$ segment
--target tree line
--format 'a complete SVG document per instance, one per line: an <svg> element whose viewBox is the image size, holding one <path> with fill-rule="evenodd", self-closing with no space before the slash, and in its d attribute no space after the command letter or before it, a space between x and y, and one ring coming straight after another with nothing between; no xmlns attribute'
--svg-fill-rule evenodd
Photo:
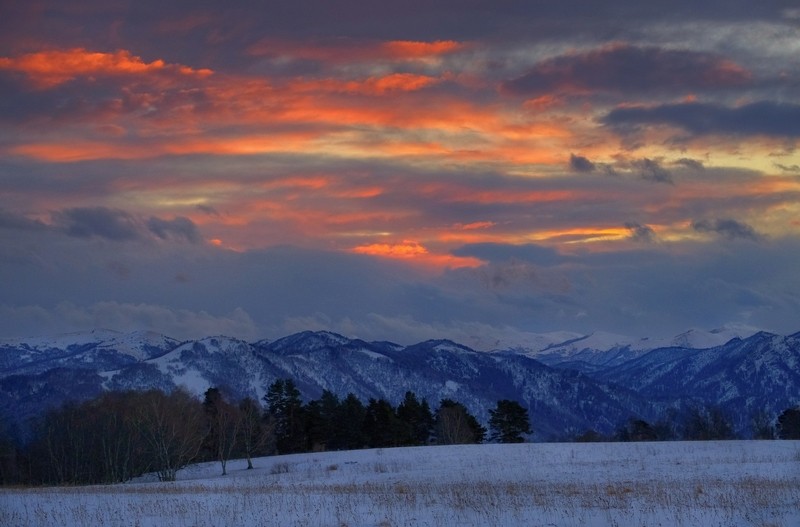
<svg viewBox="0 0 800 527"><path fill-rule="evenodd" d="M180 388L168 394L158 390L105 393L95 399L80 403L70 403L49 412L35 423L31 438L22 446L0 431L0 484L50 485L99 484L123 482L147 473L156 473L161 481L173 481L181 468L193 462L219 461L223 475L227 473L228 459L246 458L248 469L253 467L253 458L267 455L383 447L480 443L489 440L500 442L521 442L532 432L527 411L515 401L501 400L490 412L489 429L482 426L462 403L444 398L434 412L425 400L408 391L397 407L383 399L371 399L365 404L351 393L342 399L326 389L318 399L304 403L294 381L280 378L269 386L262 402L249 397L236 401L220 388L209 388L201 401Z"/></svg>
<svg viewBox="0 0 800 527"><path fill-rule="evenodd" d="M678 440L695 441L729 440L738 439L731 421L722 409L716 406L690 406L681 416L676 410L669 411L665 417L652 423L638 417L631 417L611 435L605 436L593 430L588 430L574 438L576 442L618 441L622 442L635 441L673 441ZM800 439L800 406L787 408L774 421L767 412L759 412L751 417L752 438L760 440L783 439Z"/></svg>
<svg viewBox="0 0 800 527"><path fill-rule="evenodd" d="M523 442L532 432L528 411L515 401L501 400L489 412L488 430L461 403L443 398L435 410L409 390L397 407L383 399L369 399L366 404L351 393L342 398L327 390L317 399L304 403L297 387L291 379L278 379L268 387L262 401L247 397L236 401L221 388L209 388L201 401L181 388L168 393L156 390L106 393L83 403L69 403L46 414L35 423L31 437L23 444L13 440L0 422L0 484L48 485L101 484L123 482L147 473L156 473L161 481L173 481L179 469L193 462L218 461L225 475L229 459L246 458L248 469L253 468L253 458L267 455L368 448L479 443L486 441L509 443ZM720 408L691 408L680 421L676 412L653 424L634 416L609 437L590 430L573 439L580 441L733 440L733 427ZM800 439L800 406L784 410L774 423L766 414L752 418L755 439Z"/></svg>

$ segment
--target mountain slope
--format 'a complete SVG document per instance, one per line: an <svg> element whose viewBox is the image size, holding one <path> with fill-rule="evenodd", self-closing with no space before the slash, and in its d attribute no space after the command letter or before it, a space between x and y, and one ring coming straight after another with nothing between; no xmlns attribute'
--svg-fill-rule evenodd
<svg viewBox="0 0 800 527"><path fill-rule="evenodd" d="M747 436L754 412L767 412L771 417L800 400L800 334L786 337L762 333L706 349L673 346L650 350L634 349L607 334L564 342L557 351L562 359L553 367L536 360L537 355L514 350L480 353L448 340L432 340L409 346L352 339L329 332L303 332L272 341L249 342L220 336L181 343L163 336L143 333L129 335L95 332L62 338L0 343L0 413L15 426L24 429L29 418L69 399L82 400L106 390L174 389L181 385L199 397L210 387L219 387L236 399L248 396L260 400L271 383L280 378L293 378L306 401L320 396L325 389L342 397L351 392L364 402L372 398L383 398L396 405L409 389L435 407L445 397L464 403L483 423L499 398L516 400L529 410L537 440L570 437L591 428L601 433L612 433L631 416L658 421L669 409L701 404L720 406L734 416L737 432ZM616 345L605 349L582 348L586 343L609 344Z"/></svg>
<svg viewBox="0 0 800 527"><path fill-rule="evenodd" d="M691 400L722 407L732 419L737 429L745 429L755 412L786 408L800 402L800 339L797 334L785 337L764 332L760 332L746 339L735 339L724 345L707 349L673 348L658 349L620 365L593 373L592 377L600 381L624 384L643 396L655 400Z"/></svg>

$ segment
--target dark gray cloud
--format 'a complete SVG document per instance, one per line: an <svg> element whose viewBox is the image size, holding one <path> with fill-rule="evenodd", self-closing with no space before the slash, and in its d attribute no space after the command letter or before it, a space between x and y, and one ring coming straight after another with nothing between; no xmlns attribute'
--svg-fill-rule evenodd
<svg viewBox="0 0 800 527"><path fill-rule="evenodd" d="M775 167L785 172L787 172L800 173L800 165L786 165L777 163L776 162Z"/></svg>
<svg viewBox="0 0 800 527"><path fill-rule="evenodd" d="M728 239L743 239L757 241L761 239L761 235L750 226L745 223L731 219L717 219L713 220L699 220L692 223L692 227L695 231L716 233Z"/></svg>
<svg viewBox="0 0 800 527"><path fill-rule="evenodd" d="M625 227L630 230L630 237L633 241L649 243L655 241L655 231L650 226L641 224L636 222L626 222Z"/></svg>
<svg viewBox="0 0 800 527"><path fill-rule="evenodd" d="M69 236L79 238L97 238L120 242L148 239L154 237L163 240L186 241L192 243L198 243L202 241L202 237L196 225L189 219L185 217L178 217L169 220L160 218L154 216L144 219L123 210L104 207L85 207L68 209L52 213L53 226Z"/></svg>
<svg viewBox="0 0 800 527"><path fill-rule="evenodd" d="M743 322L787 332L796 331L800 279L795 270L800 248L793 240L778 240L760 246L758 251L732 251L718 243L687 244L679 248L680 257L660 244L645 246L649 250L592 253L579 251L564 258L541 246L468 245L460 252L485 256L489 264L475 269L453 270L440 277L417 273L394 262L332 252L283 247L237 254L204 245L155 245L148 252L133 244L94 244L81 237L50 244L56 233L42 230L24 241L36 251L26 255L10 244L0 245L0 275L15 277L5 285L0 307L0 335L11 336L104 327L122 330L151 329L182 338L194 338L218 332L247 338L278 337L299 329L333 329L349 335L408 343L417 339L449 336L468 343L471 336L560 329L583 332L604 330L646 335L678 333L689 327L713 328L728 322ZM190 285L175 279L179 276L191 277Z"/></svg>
<svg viewBox="0 0 800 527"><path fill-rule="evenodd" d="M601 120L605 124L616 127L624 127L648 125L668 125L680 127L695 135L719 134L724 135L760 135L791 138L800 138L800 104L762 101L735 107L728 107L720 104L704 103L690 103L668 104L649 107L623 107L612 110Z"/></svg>
<svg viewBox="0 0 800 527"><path fill-rule="evenodd" d="M198 243L203 240L197 227L190 219L183 217L178 217L171 220L166 220L155 217L150 217L146 223L148 229L159 238L164 240L176 238L185 240L192 243Z"/></svg>
<svg viewBox="0 0 800 527"><path fill-rule="evenodd" d="M570 156L569 166L572 171L583 173L586 173L594 171L596 167L595 164L585 157L572 154Z"/></svg>
<svg viewBox="0 0 800 527"><path fill-rule="evenodd" d="M76 208L68 209L54 213L53 218L54 223L70 236L82 238L102 238L115 241L127 241L140 238L141 234L138 222L134 216L122 210L103 207L91 207L89 208Z"/></svg>
<svg viewBox="0 0 800 527"><path fill-rule="evenodd" d="M691 169L695 171L701 171L705 169L705 168L702 162L693 159L687 158L682 158L677 160L674 164L685 167Z"/></svg>
<svg viewBox="0 0 800 527"><path fill-rule="evenodd" d="M429 40L444 39L519 39L548 41L564 38L566 33L585 38L618 38L640 34L643 26L654 23L714 20L746 21L781 20L783 10L794 6L790 0L755 2L751 0L679 0L643 2L639 0L616 0L612 2L598 2L594 0L564 0L557 2L535 2L523 0L448 0L433 2L418 0L378 4L369 0L351 0L333 3L325 0L312 0L299 3L274 1L228 5L205 1L177 0L166 3L154 0L142 0L138 2L85 0L76 8L55 0L38 2L3 2L4 15L0 21L0 49L16 50L33 40L29 37L45 32L50 44L67 47L85 46L88 38L102 50L132 49L148 59L163 57L167 49L170 60L184 64L200 64L224 71L253 66L253 58L240 51L267 36L304 40L319 37L342 38Z"/></svg>
<svg viewBox="0 0 800 527"><path fill-rule="evenodd" d="M566 258L553 249L535 244L513 245L497 243L477 243L463 246L452 251L452 255L464 257L474 257L489 262L501 262L515 259L534 263L541 266L550 266L565 262Z"/></svg>
<svg viewBox="0 0 800 527"><path fill-rule="evenodd" d="M564 55L541 62L524 75L503 84L504 89L511 93L532 96L555 92L580 94L597 91L623 93L642 93L726 88L746 84L751 76L746 71L720 56L700 52L662 49L655 47L639 47L622 44L614 44L587 53Z"/></svg>
<svg viewBox="0 0 800 527"><path fill-rule="evenodd" d="M638 170L641 178L645 180L659 183L674 184L673 178L671 173L661 165L658 161L647 158L645 158L633 162L633 166Z"/></svg>

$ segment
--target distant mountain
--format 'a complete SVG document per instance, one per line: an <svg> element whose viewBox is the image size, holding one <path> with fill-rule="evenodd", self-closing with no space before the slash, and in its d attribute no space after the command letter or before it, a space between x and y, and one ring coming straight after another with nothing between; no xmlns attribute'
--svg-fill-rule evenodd
<svg viewBox="0 0 800 527"><path fill-rule="evenodd" d="M162 355L175 347L178 341L153 332L137 332L128 334L106 330L96 330L86 333L72 333L53 338L15 339L0 343L0 375L41 373L57 367L72 368L81 368L104 371L148 360Z"/></svg>
<svg viewBox="0 0 800 527"><path fill-rule="evenodd" d="M18 339L0 343L0 416L22 435L31 418L67 400L83 400L108 390L172 389L181 385L200 397L211 386L219 387L237 399L248 395L260 400L271 383L278 378L293 378L306 399L314 399L327 389L341 396L352 393L361 399L384 398L396 405L410 389L436 407L444 397L462 402L484 423L498 399L515 399L529 410L537 440L571 437L590 428L602 433L611 433L632 416L656 421L668 411L696 404L719 405L733 417L739 434L748 435L753 412L766 412L773 417L788 406L800 403L800 334L783 337L762 332L709 347L688 347L693 343L709 344L729 338L722 332L688 332L664 348L657 342L599 333L583 337L565 334L568 340L535 351L520 349L479 352L448 340L433 340L407 346L386 342L369 342L328 332L303 332L272 341L249 342L221 336L181 342L153 333L124 334L100 331L48 339Z"/></svg>
<svg viewBox="0 0 800 527"><path fill-rule="evenodd" d="M737 338L746 338L758 332L756 328L744 326L727 326L709 331L696 329L692 329L670 338L631 337L604 332L596 332L589 335L580 336L539 348L534 347L516 348L516 352L524 354L551 366L588 372L592 372L619 365L638 357L650 351L661 348L680 348L703 349L719 346Z"/></svg>
<svg viewBox="0 0 800 527"><path fill-rule="evenodd" d="M764 332L760 332L748 338L731 340L727 344L706 349L678 348L661 348L619 365L594 372L591 376L597 381L624 384L649 400L704 400L725 409L739 431L746 429L753 415L758 411L774 412L800 403L800 333L788 336L780 336Z"/></svg>

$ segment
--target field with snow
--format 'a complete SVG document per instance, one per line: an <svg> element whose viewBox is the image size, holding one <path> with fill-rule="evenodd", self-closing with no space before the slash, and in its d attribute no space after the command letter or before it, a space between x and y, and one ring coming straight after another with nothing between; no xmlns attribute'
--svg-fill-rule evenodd
<svg viewBox="0 0 800 527"><path fill-rule="evenodd" d="M179 472L179 482L169 483L143 480L112 486L0 490L0 526L97 525L120 526L329 526L333 527L460 526L762 526L800 527L800 441L730 441L714 442L482 445L385 449L279 456L256 459L254 470L245 470L245 462L230 461L227 476L221 476L219 463L197 464Z"/></svg>

